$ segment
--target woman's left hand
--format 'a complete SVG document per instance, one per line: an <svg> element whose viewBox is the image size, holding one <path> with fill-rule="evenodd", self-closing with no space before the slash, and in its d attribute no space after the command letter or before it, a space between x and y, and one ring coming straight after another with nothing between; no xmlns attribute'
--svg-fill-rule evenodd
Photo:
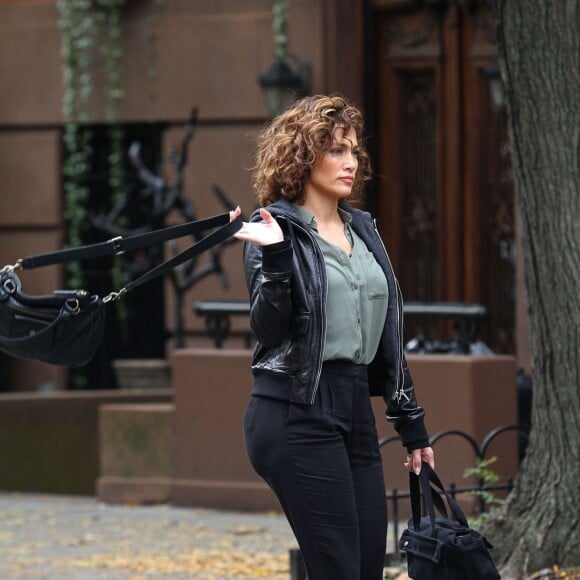
<svg viewBox="0 0 580 580"><path fill-rule="evenodd" d="M427 463L433 470L435 466L434 459L434 453L432 447L427 447L419 449L413 450L410 455L408 454L404 465L408 470L413 472L417 475L420 474L422 462Z"/></svg>
<svg viewBox="0 0 580 580"><path fill-rule="evenodd" d="M260 208L260 216L263 221L248 223L243 221L242 228L233 236L237 239L254 243L261 246L265 246L277 243L284 240L284 235L279 225L274 217L264 208ZM230 211L230 221L232 221L241 215L241 210L239 206L234 210Z"/></svg>

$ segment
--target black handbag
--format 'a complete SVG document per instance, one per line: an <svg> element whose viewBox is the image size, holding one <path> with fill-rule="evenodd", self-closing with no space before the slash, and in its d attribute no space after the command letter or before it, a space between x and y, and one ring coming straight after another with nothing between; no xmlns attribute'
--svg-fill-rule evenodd
<svg viewBox="0 0 580 580"><path fill-rule="evenodd" d="M493 547L483 535L469 527L466 517L457 503L447 492L437 475L429 465L423 463L420 475L410 474L410 487L412 515L407 528L402 534L399 543L399 549L406 553L409 577L418 580L498 580L500 576L489 551ZM421 490L422 488L427 515L422 517L421 510ZM453 519L449 519L446 506L438 491L443 494L451 511ZM442 517L435 517L435 508L439 512Z"/></svg>
<svg viewBox="0 0 580 580"><path fill-rule="evenodd" d="M0 350L14 357L35 360L67 367L80 366L87 363L94 355L102 339L105 317L105 304L119 299L128 292L226 240L241 228L241 217L231 222L228 212L211 218L189 222L149 232L126 237L118 237L99 243L19 259L16 264L4 266L0 271ZM16 270L29 269L61 263L113 255L142 248L188 235L196 234L211 229L215 230L172 258L143 274L122 288L103 297L80 290L56 290L52 295L40 296L30 296L23 292Z"/></svg>

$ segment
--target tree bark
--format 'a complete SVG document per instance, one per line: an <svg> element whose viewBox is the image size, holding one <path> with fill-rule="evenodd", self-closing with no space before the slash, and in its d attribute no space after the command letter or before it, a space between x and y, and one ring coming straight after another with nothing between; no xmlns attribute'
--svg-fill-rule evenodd
<svg viewBox="0 0 580 580"><path fill-rule="evenodd" d="M495 17L500 64L507 94L514 176L523 229L523 244L531 339L533 378L532 430L526 457L522 464L515 488L502 508L486 522L483 530L495 546L494 556L502 571L502 578L522 578L534 571L557 564L561 567L580 565L579 511L580 425L579 401L580 366L580 0L496 0Z"/></svg>

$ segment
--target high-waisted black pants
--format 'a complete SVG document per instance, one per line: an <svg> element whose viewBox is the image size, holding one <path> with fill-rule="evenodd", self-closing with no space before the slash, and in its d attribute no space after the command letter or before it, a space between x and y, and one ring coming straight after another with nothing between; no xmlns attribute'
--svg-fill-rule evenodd
<svg viewBox="0 0 580 580"><path fill-rule="evenodd" d="M381 580L386 546L387 518L384 479L376 429L370 401L366 366L340 361L324 363L315 402L310 406L256 396L251 397L244 419L245 442L250 460L255 470L271 487L279 499L296 537L307 569L309 580Z"/></svg>

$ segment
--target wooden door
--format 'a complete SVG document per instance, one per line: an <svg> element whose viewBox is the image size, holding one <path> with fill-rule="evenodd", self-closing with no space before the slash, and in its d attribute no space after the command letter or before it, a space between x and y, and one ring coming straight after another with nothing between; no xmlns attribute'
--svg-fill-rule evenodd
<svg viewBox="0 0 580 580"><path fill-rule="evenodd" d="M434 0L373 0L371 4L374 24L376 76L377 188L375 209L406 299L410 301L452 301L480 303L487 307L489 315L481 330L480 338L496 352L514 352L515 321L514 236L513 193L507 139L505 111L493 106L484 70L495 61L491 12L486 1ZM408 324L407 339L420 332L441 334L442 326L426 322Z"/></svg>

